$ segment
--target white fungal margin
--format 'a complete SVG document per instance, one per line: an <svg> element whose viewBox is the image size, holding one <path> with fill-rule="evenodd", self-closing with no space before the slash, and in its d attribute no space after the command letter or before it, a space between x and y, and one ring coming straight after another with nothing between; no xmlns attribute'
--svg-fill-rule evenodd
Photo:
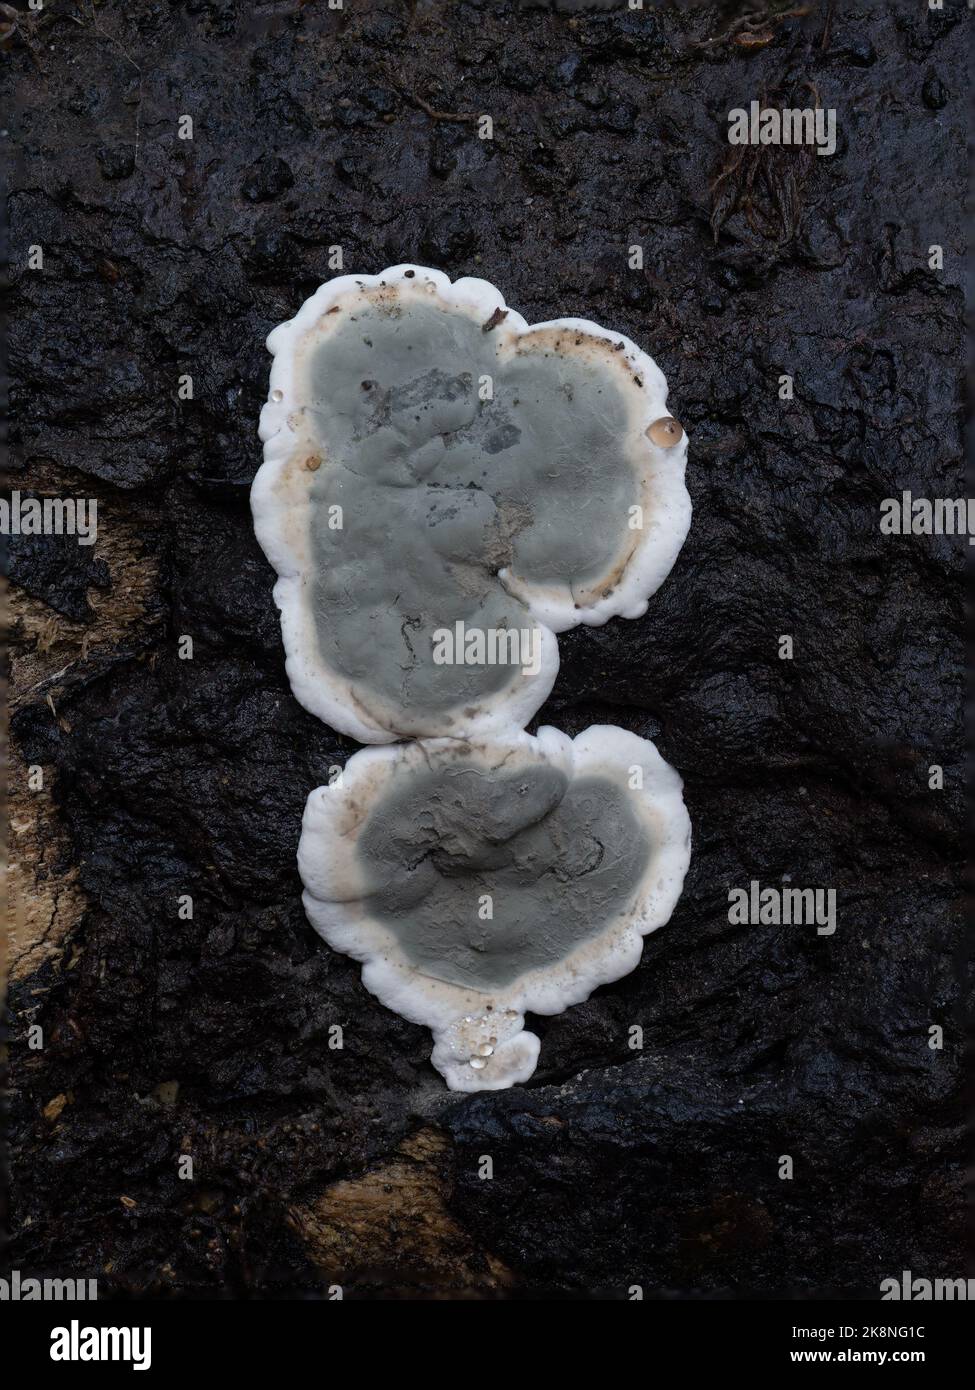
<svg viewBox="0 0 975 1390"><path fill-rule="evenodd" d="M536 738L519 731L489 742L440 739L363 750L350 757L340 783L318 788L307 799L298 854L305 910L314 928L333 948L362 962L362 982L382 1003L405 1018L433 1030L433 1061L451 1089L466 1092L501 1089L529 1079L536 1067L540 1040L524 1028L524 1013L555 1014L586 999L594 989L630 973L640 961L643 937L667 923L679 898L690 857L691 830L679 776L649 741L613 726L592 726L573 740L553 727L541 727ZM545 764L572 778L593 776L613 782L625 792L650 846L649 858L626 907L552 965L526 971L501 989L470 989L430 977L408 961L394 933L370 912L369 887L355 850L360 831L400 777L462 760L498 772Z"/></svg>

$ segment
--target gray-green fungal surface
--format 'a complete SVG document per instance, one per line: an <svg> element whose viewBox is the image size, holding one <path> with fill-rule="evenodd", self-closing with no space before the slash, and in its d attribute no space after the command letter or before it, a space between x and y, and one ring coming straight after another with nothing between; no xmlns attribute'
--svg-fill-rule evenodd
<svg viewBox="0 0 975 1390"><path fill-rule="evenodd" d="M270 396L260 421L266 456L251 493L257 535L280 576L274 594L281 612L289 678L298 700L334 727L370 744L403 737L480 735L523 727L547 697L559 665L555 633L580 622L601 623L615 615L638 617L673 563L689 525L690 505L683 479L687 438L666 413L666 384L656 365L630 341L583 320L565 319L529 327L486 281L448 278L423 267L400 266L373 277L341 277L326 284L267 340L274 355Z"/></svg>
<svg viewBox="0 0 975 1390"><path fill-rule="evenodd" d="M527 971L548 968L599 931L601 925L627 906L651 854L647 834L628 803L626 790L602 776L572 779L555 767L538 767L529 772L485 772L474 762L421 771L374 809L357 840L357 850L373 912L391 933L407 961L427 976L481 992L506 987ZM472 904L487 894L492 910L472 913Z"/></svg>
<svg viewBox="0 0 975 1390"><path fill-rule="evenodd" d="M454 1090L496 1089L527 1079L537 1065L538 1038L524 1030L524 1012L556 1013L636 966L645 934L666 922L679 896L690 855L690 827L677 775L648 741L616 728L595 725L573 741L553 728L479 741L440 739L366 750L351 757L340 781L312 792L306 806L298 857L308 918L330 944L363 962L363 981L389 1008L434 1030L433 1061Z"/></svg>

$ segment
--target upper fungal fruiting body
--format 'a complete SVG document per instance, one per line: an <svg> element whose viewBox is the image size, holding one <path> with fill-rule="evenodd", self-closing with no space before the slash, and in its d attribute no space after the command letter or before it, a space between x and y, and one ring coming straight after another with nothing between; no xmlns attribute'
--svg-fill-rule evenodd
<svg viewBox="0 0 975 1390"><path fill-rule="evenodd" d="M339 277L320 288L267 342L274 355L270 397L260 419L266 457L251 494L257 535L279 575L276 587L291 686L302 704L334 727L368 744L404 737L477 736L522 728L548 696L559 664L555 633L581 622L600 624L612 616L638 617L672 565L688 530L691 509L684 482L686 438L666 413L666 382L653 361L628 340L582 320L566 319L531 327L482 279L449 280L439 272L405 265L372 277Z"/></svg>
<svg viewBox="0 0 975 1390"><path fill-rule="evenodd" d="M535 1069L540 1041L524 1029L524 1012L555 1014L636 967L645 935L667 921L679 896L690 855L690 828L678 776L649 742L617 728L595 725L573 740L553 728L542 728L536 738L520 732L489 740L442 739L360 751L349 760L339 784L319 788L308 797L298 855L306 910L315 928L331 945L363 962L363 982L389 1008L434 1030L433 1062L455 1090L499 1089L527 1079Z"/></svg>

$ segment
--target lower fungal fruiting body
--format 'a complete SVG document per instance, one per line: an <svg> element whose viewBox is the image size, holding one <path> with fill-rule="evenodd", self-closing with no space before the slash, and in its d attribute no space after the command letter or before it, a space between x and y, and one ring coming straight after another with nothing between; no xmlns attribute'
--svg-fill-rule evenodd
<svg viewBox="0 0 975 1390"><path fill-rule="evenodd" d="M298 853L309 920L330 945L363 962L363 982L386 1006L434 1031L433 1063L455 1091L498 1089L528 1079L538 1062L539 1038L524 1029L524 1013L555 1014L636 967L645 935L667 922L680 893L690 854L690 828L678 776L648 741L616 728L595 725L573 740L553 728L484 741L434 740L361 751L349 760L340 783L318 788L308 797Z"/></svg>

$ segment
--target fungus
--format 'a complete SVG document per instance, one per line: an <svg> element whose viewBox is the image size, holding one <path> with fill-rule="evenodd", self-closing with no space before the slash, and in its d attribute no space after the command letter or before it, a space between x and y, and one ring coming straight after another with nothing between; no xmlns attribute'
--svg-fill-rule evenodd
<svg viewBox="0 0 975 1390"><path fill-rule="evenodd" d="M480 737L523 728L548 696L558 668L557 633L579 623L602 624L612 616L639 617L673 563L689 528L690 503L684 483L687 437L666 412L666 382L653 361L630 341L585 320L565 319L529 326L488 282L401 265L376 276L341 276L327 283L267 339L274 358L260 429L265 458L251 491L256 535L279 576L275 588L292 690L310 712L363 743L386 743L402 737ZM444 633L459 635L450 657L438 659L437 640ZM489 639L468 647L463 634Z"/></svg>
<svg viewBox="0 0 975 1390"><path fill-rule="evenodd" d="M298 855L305 908L312 925L332 947L362 962L362 983L390 1009L433 1030L433 1062L454 1091L501 1089L526 1080L536 1068L540 1039L524 1029L526 1011L551 1015L587 998L594 988L629 973L638 964L644 936L667 922L680 894L690 855L690 826L678 776L650 742L612 726L593 726L574 739L546 726L534 737L518 730L491 740L436 739L361 750L348 761L340 781L314 790L307 800Z"/></svg>

